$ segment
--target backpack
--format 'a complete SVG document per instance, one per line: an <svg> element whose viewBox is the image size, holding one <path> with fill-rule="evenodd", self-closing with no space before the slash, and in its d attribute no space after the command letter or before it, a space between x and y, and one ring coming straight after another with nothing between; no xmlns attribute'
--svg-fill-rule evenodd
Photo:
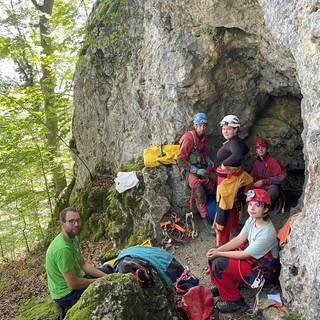
<svg viewBox="0 0 320 320"><path fill-rule="evenodd" d="M148 261L141 259L128 256L125 257L119 261L118 266L118 271L123 274L128 273L133 273L138 280L141 286L141 287L146 288L152 287L154 284L154 280L152 274L152 266Z"/></svg>
<svg viewBox="0 0 320 320"><path fill-rule="evenodd" d="M160 279L163 283L166 288L171 288L183 272L185 268L174 258L172 254L158 247L138 246L134 246L122 250L119 254L114 264L114 268L117 273L119 268L119 264L122 259L128 256L132 258L136 258L148 262L157 273Z"/></svg>
<svg viewBox="0 0 320 320"><path fill-rule="evenodd" d="M281 248L284 247L287 242L289 234L290 234L291 230L291 226L292 218L299 216L301 213L302 212L297 212L288 218L287 220L278 232L277 235L278 240L279 238L279 244Z"/></svg>
<svg viewBox="0 0 320 320"><path fill-rule="evenodd" d="M180 295L184 295L192 288L199 285L199 279L193 274L189 268L185 268L185 269L178 279L177 280L174 285L175 285L176 293Z"/></svg>
<svg viewBox="0 0 320 320"><path fill-rule="evenodd" d="M177 309L183 320L211 320L218 319L218 310L214 306L214 299L210 290L208 287L200 285L192 287L187 293L183 295L180 301L179 301Z"/></svg>

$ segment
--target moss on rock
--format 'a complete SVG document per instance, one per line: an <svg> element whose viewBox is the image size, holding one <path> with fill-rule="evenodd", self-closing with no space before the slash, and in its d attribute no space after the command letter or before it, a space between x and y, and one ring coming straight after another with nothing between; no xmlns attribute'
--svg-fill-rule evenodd
<svg viewBox="0 0 320 320"><path fill-rule="evenodd" d="M127 247L133 246L139 244L140 244L146 240L148 240L150 237L150 230L149 230L146 228L141 228L139 229L134 231L134 232L130 237L127 244Z"/></svg>
<svg viewBox="0 0 320 320"><path fill-rule="evenodd" d="M150 288L142 288L134 275L130 274L111 274L97 280L85 291L80 299L67 313L65 320L79 320L102 319L123 319L138 320L143 319L154 320L158 319L171 320L176 319L175 307L173 291L165 288L157 276L155 278L155 285Z"/></svg>
<svg viewBox="0 0 320 320"><path fill-rule="evenodd" d="M84 47L82 50L82 55L85 53L88 47L104 47L108 53L106 60L112 68L113 73L120 70L126 65L131 55L131 48L128 31L128 18L127 14L128 8L127 0L99 0L94 8L95 14L91 16L89 20L85 39L84 40Z"/></svg>
<svg viewBox="0 0 320 320"><path fill-rule="evenodd" d="M153 230L144 224L143 219L144 213L142 204L145 187L143 176L141 171L144 166L142 157L136 161L127 162L122 164L114 170L113 175L110 175L111 170L97 165L95 176L88 181L86 187L78 191L77 196L70 200L70 204L74 207L78 209L84 221L82 226L81 239L87 238L97 242L100 238L110 239L113 243L113 247L124 248L128 244L135 244L150 237ZM136 187L119 194L115 189L114 179L115 175L121 171L136 171L139 183ZM111 248L106 248L104 257Z"/></svg>
<svg viewBox="0 0 320 320"><path fill-rule="evenodd" d="M133 281L137 282L135 277L132 274L122 275L118 274L111 274L97 280L94 284L89 286L85 291L77 303L68 311L66 315L65 320L85 320L92 319L93 314L92 314L99 304L102 304L105 299L116 291L116 287L120 285L123 286L127 283L128 285Z"/></svg>
<svg viewBox="0 0 320 320"><path fill-rule="evenodd" d="M139 229L141 224L144 213L142 209L142 199L144 192L145 185L144 184L142 175L138 172L139 183L138 186L123 193L118 193L113 185L109 190L107 197L108 201L108 205L106 209L106 221L107 225L106 232L106 237L114 240L117 246L122 246L126 244L130 236ZM146 236L147 231L144 231L144 235Z"/></svg>

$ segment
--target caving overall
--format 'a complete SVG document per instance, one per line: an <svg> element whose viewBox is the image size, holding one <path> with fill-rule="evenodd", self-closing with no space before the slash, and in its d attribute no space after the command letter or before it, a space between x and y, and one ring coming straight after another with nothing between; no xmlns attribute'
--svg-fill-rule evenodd
<svg viewBox="0 0 320 320"><path fill-rule="evenodd" d="M181 175L186 181L187 186L190 187L190 210L193 210L193 200L194 200L201 217L204 218L208 217L208 211L206 203L207 199L207 194L214 194L214 187L216 178L212 167L209 163L206 150L207 140L207 134L199 138L195 130L185 132L179 142L180 148L177 160ZM189 171L192 166L201 169L206 169L208 174L203 177Z"/></svg>
<svg viewBox="0 0 320 320"><path fill-rule="evenodd" d="M216 244L220 246L228 242L230 238L231 233L236 234L238 231L238 214L235 205L235 200L239 189L251 183L253 179L247 172L242 169L242 162L249 148L245 144L242 139L235 135L234 137L224 143L224 145L217 151L217 157L220 162L224 164L224 169L221 165L216 169L217 179L217 189L216 193L217 207L217 211L213 225L216 231Z"/></svg>

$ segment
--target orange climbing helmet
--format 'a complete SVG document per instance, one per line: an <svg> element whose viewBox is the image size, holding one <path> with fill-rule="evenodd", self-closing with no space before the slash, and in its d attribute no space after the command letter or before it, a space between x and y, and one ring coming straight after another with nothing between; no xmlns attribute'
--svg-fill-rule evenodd
<svg viewBox="0 0 320 320"><path fill-rule="evenodd" d="M246 194L246 202L254 201L261 202L266 204L271 205L271 200L270 196L266 190L262 189L251 189L253 190L249 190Z"/></svg>
<svg viewBox="0 0 320 320"><path fill-rule="evenodd" d="M258 148L260 146L268 148L266 147L268 147L268 143L266 139L264 138L257 138L255 141L255 148Z"/></svg>

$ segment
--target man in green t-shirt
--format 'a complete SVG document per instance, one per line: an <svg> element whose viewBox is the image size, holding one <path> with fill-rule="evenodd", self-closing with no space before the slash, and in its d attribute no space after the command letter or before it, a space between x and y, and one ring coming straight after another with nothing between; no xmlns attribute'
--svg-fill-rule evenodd
<svg viewBox="0 0 320 320"><path fill-rule="evenodd" d="M81 219L79 214L75 208L65 208L60 214L61 233L58 234L49 246L46 255L46 269L48 281L48 288L53 299L65 310L69 309L72 305L76 303L85 289L98 278L104 276L105 272L97 269L91 264L85 261L80 252L80 243L78 235L81 229Z"/></svg>

